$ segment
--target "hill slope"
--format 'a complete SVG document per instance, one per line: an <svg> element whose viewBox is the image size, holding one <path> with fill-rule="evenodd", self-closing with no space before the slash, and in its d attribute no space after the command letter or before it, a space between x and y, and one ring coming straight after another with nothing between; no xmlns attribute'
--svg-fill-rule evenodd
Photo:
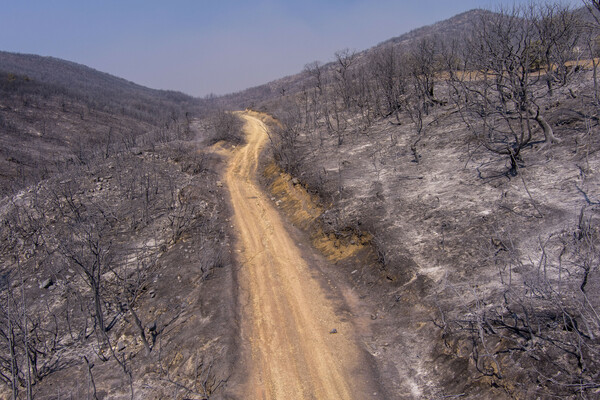
<svg viewBox="0 0 600 400"><path fill-rule="evenodd" d="M194 102L194 98L178 92L150 89L83 65L52 57L44 57L36 55L11 53L0 51L0 71L27 76L34 81L59 87L66 89L73 95L79 96L88 103L106 107L117 113L123 112L122 108L129 109L135 109L144 110L143 104L147 103L148 109L155 111L159 106L168 108L177 105ZM144 118L152 117L149 112Z"/></svg>
<svg viewBox="0 0 600 400"><path fill-rule="evenodd" d="M224 188L217 184L222 166L221 157L209 150L203 141L215 132L212 122L200 118L204 110L198 101L179 93L151 90L77 64L51 58L5 53L0 54L0 266L0 398L123 398L208 397L223 390L233 370L238 336L235 319L235 279L230 247L229 210ZM235 137L236 124L225 118L224 137Z"/></svg>
<svg viewBox="0 0 600 400"><path fill-rule="evenodd" d="M400 51L407 51L412 45L425 38L434 36L449 42L454 39L458 39L468 34L473 29L474 25L482 15L494 14L493 12L480 9L474 9L436 23L416 29L385 41L363 51L354 53L359 65L366 66L367 56L391 45L395 47ZM305 70L296 74L285 77L251 88L217 98L213 100L223 107L235 109L251 107L265 107L271 103L271 110L275 104L287 95L295 95L311 85L309 75ZM331 74L336 67L336 62L320 62L324 75Z"/></svg>
<svg viewBox="0 0 600 400"><path fill-rule="evenodd" d="M199 101L180 93L152 90L75 63L47 57L0 52L0 156L0 195L6 194L77 163L87 163L93 157L99 154L109 155L121 149L135 147L145 135L147 141L166 140L168 136L187 135L192 117L198 115L201 109Z"/></svg>
<svg viewBox="0 0 600 400"><path fill-rule="evenodd" d="M569 40L543 54L539 53L541 18L517 12L498 14L474 11L386 42L380 46L320 68L289 79L304 86L299 91L288 90L257 105L276 114L280 125L272 125L272 154L281 169L269 166L263 170L268 187L293 221L302 213L305 201L290 201L292 191L306 190L320 198L318 215L305 228L319 247L321 239L333 242L322 250L339 264L334 273L355 290L372 321L362 339L376 361L388 391L402 398L410 389L412 398L465 398L596 397L600 356L600 269L600 202L598 93L591 61L575 65L574 59L588 56L574 44L587 44L589 31L579 37L581 23L568 10L558 18L542 20L558 28ZM438 31L445 38L469 34L470 19L479 26L468 39L442 49L433 37ZM336 259L335 255L369 238L370 250L352 259ZM547 53L558 57L553 61L539 62ZM564 66L549 69L542 65Z"/></svg>

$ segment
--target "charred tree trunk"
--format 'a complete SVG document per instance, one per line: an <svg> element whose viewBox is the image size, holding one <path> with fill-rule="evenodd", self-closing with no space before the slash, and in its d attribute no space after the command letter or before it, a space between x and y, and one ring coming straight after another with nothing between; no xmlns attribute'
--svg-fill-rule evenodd
<svg viewBox="0 0 600 400"><path fill-rule="evenodd" d="M133 308L132 304L128 304L128 308L134 320L136 326L138 330L139 335L146 350L147 355L151 353L151 348L147 340L142 322Z"/></svg>
<svg viewBox="0 0 600 400"><path fill-rule="evenodd" d="M552 128L549 123L545 120L538 110L536 112L535 119L536 121L542 129L545 137L545 143L560 143L560 140L554 136L554 133Z"/></svg>

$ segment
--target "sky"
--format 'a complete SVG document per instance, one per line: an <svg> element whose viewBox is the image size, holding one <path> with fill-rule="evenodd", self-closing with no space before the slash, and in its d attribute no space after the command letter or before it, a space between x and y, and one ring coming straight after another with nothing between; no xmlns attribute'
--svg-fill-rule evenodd
<svg viewBox="0 0 600 400"><path fill-rule="evenodd" d="M211 94L226 94L255 86L302 71L305 65L313 61L331 62L334 52L347 48L360 51L421 26L431 24L475 8L496 8L507 1L495 0L257 0L253 2L234 0L0 0L0 50L56 57L83 64L151 88L174 90L201 97ZM576 6L581 3L577 0L567 0ZM529 0L513 0L518 4Z"/></svg>

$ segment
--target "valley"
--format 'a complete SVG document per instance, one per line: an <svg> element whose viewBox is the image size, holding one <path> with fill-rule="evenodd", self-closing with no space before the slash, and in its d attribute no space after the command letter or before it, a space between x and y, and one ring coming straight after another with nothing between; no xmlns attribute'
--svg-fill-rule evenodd
<svg viewBox="0 0 600 400"><path fill-rule="evenodd" d="M229 95L197 98L176 92L150 89L79 64L54 58L0 51L0 399L205 399L594 399L600 391L600 3L586 0L580 9L546 2L496 11L476 9L390 39L364 51L340 50L326 64L315 60L298 73Z"/></svg>

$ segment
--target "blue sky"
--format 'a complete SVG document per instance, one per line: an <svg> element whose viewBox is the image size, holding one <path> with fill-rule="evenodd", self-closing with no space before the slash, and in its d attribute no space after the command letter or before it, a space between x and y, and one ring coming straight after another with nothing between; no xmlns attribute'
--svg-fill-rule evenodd
<svg viewBox="0 0 600 400"><path fill-rule="evenodd" d="M503 3L499 0L321 0L257 0L253 2L234 0L101 0L0 0L0 50L53 56L81 63L152 88L178 90L196 96L233 92L301 71L304 65L312 61L329 61L335 51L346 48L362 50L418 27L436 22L474 8L494 8ZM572 4L579 5L580 1L572 0Z"/></svg>

